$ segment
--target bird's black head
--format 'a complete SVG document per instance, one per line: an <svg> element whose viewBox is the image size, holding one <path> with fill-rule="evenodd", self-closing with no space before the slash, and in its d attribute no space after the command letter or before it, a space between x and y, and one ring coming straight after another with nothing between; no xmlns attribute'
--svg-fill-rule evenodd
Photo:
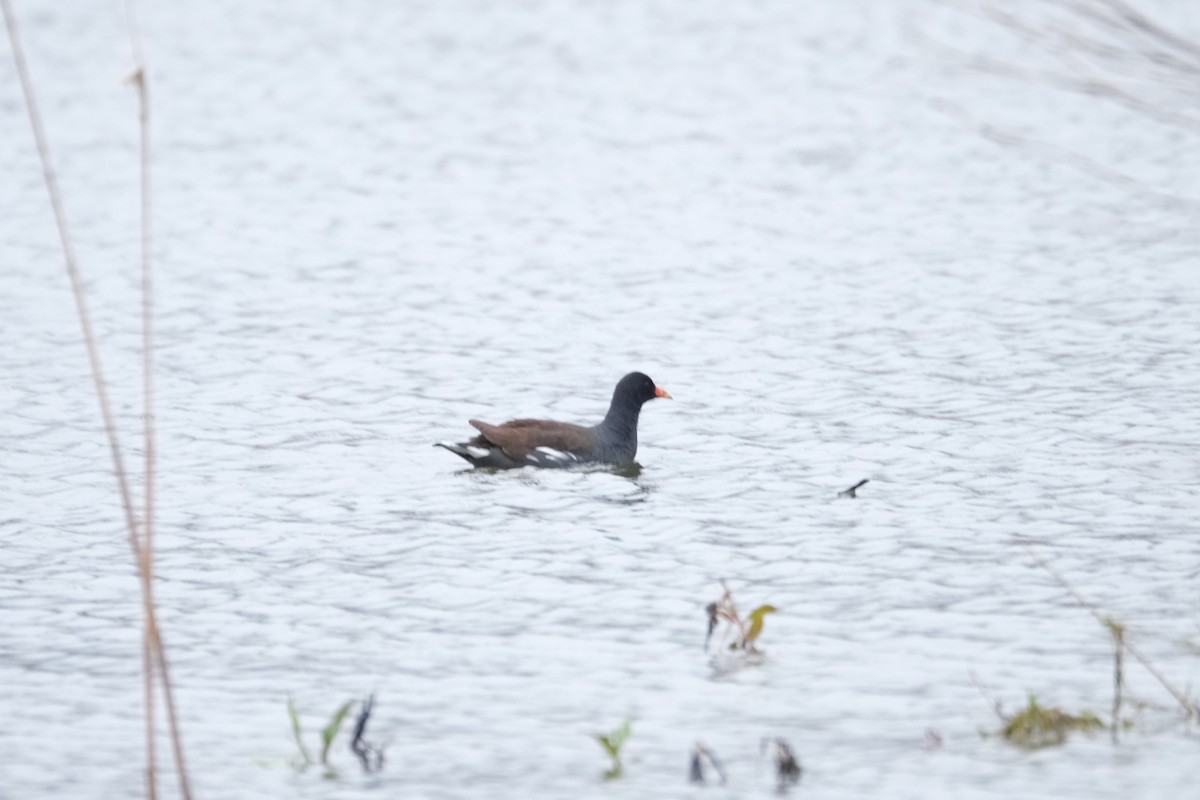
<svg viewBox="0 0 1200 800"><path fill-rule="evenodd" d="M614 404L619 401L639 406L652 399L661 398L671 399L671 395L655 384L653 380L643 373L639 372L633 372L623 377L619 382L614 392Z"/></svg>
<svg viewBox="0 0 1200 800"><path fill-rule="evenodd" d="M603 436L610 440L615 440L629 449L622 460L632 460L636 450L636 430L641 409L644 403L657 397L670 398L670 394L660 388L646 374L635 372L623 377L618 383L614 391L611 404L604 420L598 428Z"/></svg>

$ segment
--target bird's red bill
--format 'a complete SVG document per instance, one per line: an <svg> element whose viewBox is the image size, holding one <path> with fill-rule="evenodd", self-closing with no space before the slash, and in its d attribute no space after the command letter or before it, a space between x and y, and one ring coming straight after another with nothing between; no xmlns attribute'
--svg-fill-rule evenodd
<svg viewBox="0 0 1200 800"><path fill-rule="evenodd" d="M655 396L658 398L673 399L671 395L665 390L660 387L656 386L655 389Z"/></svg>

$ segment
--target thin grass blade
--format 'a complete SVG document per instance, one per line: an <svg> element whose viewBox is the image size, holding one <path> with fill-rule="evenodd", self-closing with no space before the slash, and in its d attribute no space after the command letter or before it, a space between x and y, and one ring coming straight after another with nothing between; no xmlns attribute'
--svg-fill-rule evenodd
<svg viewBox="0 0 1200 800"><path fill-rule="evenodd" d="M321 732L322 740L321 764L328 766L328 754L331 748L333 742L346 716L353 705L355 701L346 701L335 713L329 722Z"/></svg>
<svg viewBox="0 0 1200 800"><path fill-rule="evenodd" d="M312 763L311 757L306 748L303 741L301 725L297 710L291 698L288 698L288 711L295 740L306 766Z"/></svg>

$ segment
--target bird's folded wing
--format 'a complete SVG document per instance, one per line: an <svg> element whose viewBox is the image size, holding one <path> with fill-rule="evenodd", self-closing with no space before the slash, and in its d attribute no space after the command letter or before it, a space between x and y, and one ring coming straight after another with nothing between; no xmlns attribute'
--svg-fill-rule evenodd
<svg viewBox="0 0 1200 800"><path fill-rule="evenodd" d="M511 458L523 459L542 448L541 453L552 450L570 455L574 461L584 454L591 452L595 447L595 438L591 430L578 425L544 420L521 419L495 425L476 420L469 420L470 424L478 430L486 440L498 447Z"/></svg>

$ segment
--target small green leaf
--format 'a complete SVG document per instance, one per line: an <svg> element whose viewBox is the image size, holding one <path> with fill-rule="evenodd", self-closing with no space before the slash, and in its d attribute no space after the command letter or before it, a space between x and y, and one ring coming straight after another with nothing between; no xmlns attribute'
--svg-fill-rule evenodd
<svg viewBox="0 0 1200 800"><path fill-rule="evenodd" d="M619 752L625 740L629 737L631 732L632 718L627 718L622 725L613 735L613 742L615 749Z"/></svg>
<svg viewBox="0 0 1200 800"><path fill-rule="evenodd" d="M630 735L633 718L631 717L625 720L622 725L610 734L591 734L605 750L612 760L613 766L605 776L608 781L614 779L622 774L622 767L620 759L620 751L624 743Z"/></svg>
<svg viewBox="0 0 1200 800"><path fill-rule="evenodd" d="M774 613L778 610L770 605L763 605L753 611L749 615L752 621L750 628L746 636L747 643L753 643L763 630L764 624L764 618L766 614Z"/></svg>
<svg viewBox="0 0 1200 800"><path fill-rule="evenodd" d="M304 766L311 764L312 760L303 742L301 726L297 710L290 696L288 699L288 711L291 722L294 737L301 754L304 760Z"/></svg>
<svg viewBox="0 0 1200 800"><path fill-rule="evenodd" d="M617 752L608 736L597 734L593 734L593 736L602 746L609 755L615 758Z"/></svg>
<svg viewBox="0 0 1200 800"><path fill-rule="evenodd" d="M321 733L322 741L321 764L328 765L328 753L344 719L352 706L354 701L346 701L335 713Z"/></svg>

